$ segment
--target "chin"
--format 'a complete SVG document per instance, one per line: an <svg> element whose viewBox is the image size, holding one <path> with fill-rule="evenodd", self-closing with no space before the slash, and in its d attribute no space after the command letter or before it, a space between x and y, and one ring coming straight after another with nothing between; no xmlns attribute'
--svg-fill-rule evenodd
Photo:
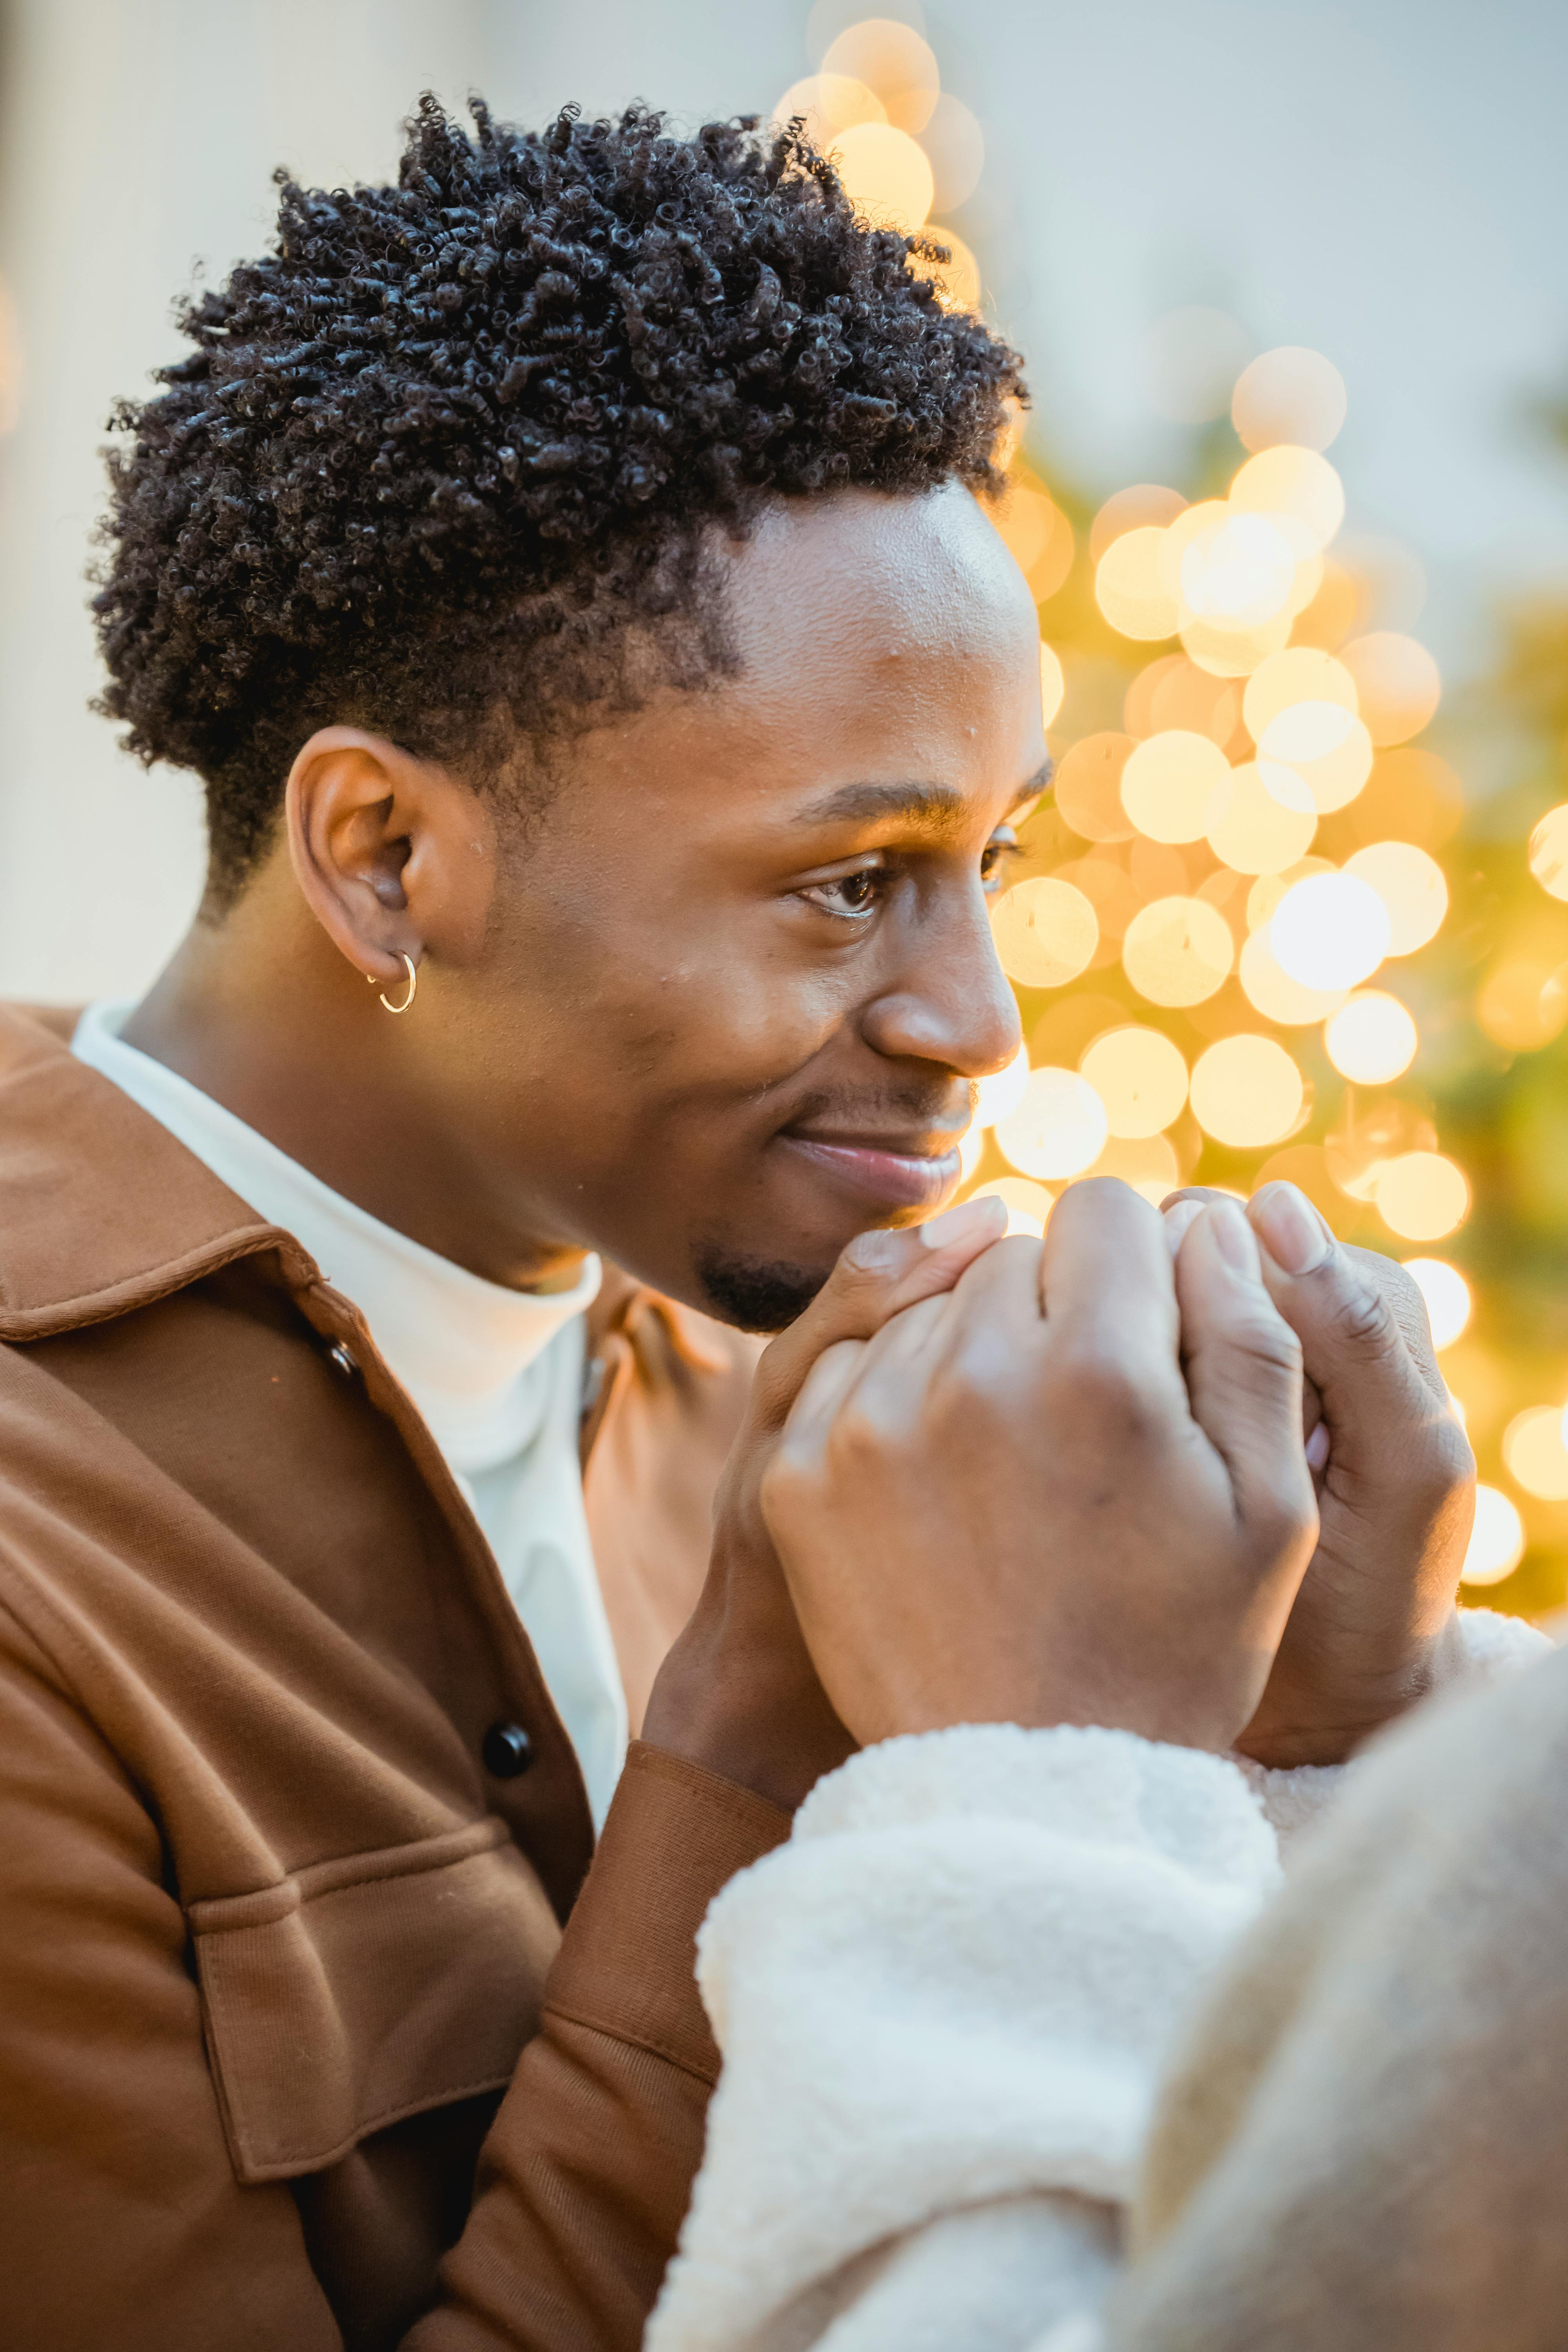
<svg viewBox="0 0 1568 2352"><path fill-rule="evenodd" d="M820 1291L831 1273L831 1265L809 1266L782 1259L771 1259L710 1244L697 1250L693 1262L706 1310L718 1319L751 1333L773 1334L795 1320Z"/></svg>

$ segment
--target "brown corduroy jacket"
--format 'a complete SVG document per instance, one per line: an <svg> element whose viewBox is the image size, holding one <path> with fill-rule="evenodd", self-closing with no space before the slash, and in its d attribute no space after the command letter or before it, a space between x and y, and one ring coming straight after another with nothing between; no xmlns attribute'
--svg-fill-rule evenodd
<svg viewBox="0 0 1568 2352"><path fill-rule="evenodd" d="M417 1414L381 1362L362 1319L286 1234L265 1223L141 1108L68 1053L70 1015L0 1009L0 2338L10 2352L479 2352L634 2347L682 2217L717 2059L692 1982L692 1935L717 1887L787 1833L788 1820L743 1789L636 1746L590 1872L592 1829L577 1765L484 1539ZM590 1344L605 1374L584 1444L589 1520L634 1713L702 1577L712 1485L745 1397L750 1344L619 1279L596 1310Z"/></svg>

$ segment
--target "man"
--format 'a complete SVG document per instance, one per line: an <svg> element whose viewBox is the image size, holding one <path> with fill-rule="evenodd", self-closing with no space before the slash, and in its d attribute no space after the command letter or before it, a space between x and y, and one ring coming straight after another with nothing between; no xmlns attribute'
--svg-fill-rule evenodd
<svg viewBox="0 0 1568 2352"><path fill-rule="evenodd" d="M1531 1627L1471 1614L1461 1635L1437 1607L1468 1519L1450 1469L1462 1446L1433 1367L1425 1381L1300 1194L1270 1185L1249 1204L1183 1202L1174 1276L1156 1219L1130 1193L1087 1184L1063 1197L1042 1245L1005 1243L870 1340L825 1350L800 1392L761 1493L805 1636L838 1715L865 1747L801 1809L791 1843L725 1890L701 1933L703 1985L726 2054L689 2225L649 2336L649 2352L1551 2352L1568 2321L1568 2267L1554 2192L1568 2149L1563 2088L1563 1662L1456 1710L1445 1703L1350 1777L1363 1776L1281 1897L1279 1851L1332 1795L1356 1716L1393 1670L1448 1679L1456 1640L1495 1675L1550 1647ZM1389 1564L1414 1542L1429 1562L1427 1641L1393 1640L1387 1594L1348 1569L1355 1522ZM1330 1437L1318 1524L1299 1468L1300 1369L1282 1318L1308 1337ZM1237 1749L1320 1759L1303 1772L1237 1770ZM1271 1895L1275 1906L1217 1987L1219 1961ZM1130 2208L1134 2267L1118 2284Z"/></svg>
<svg viewBox="0 0 1568 2352"><path fill-rule="evenodd" d="M278 247L188 313L189 354L123 423L99 608L113 714L140 754L195 768L207 791L213 866L201 919L143 1003L4 1016L0 1173L0 1870L4 2263L10 2333L54 2349L635 2345L683 2214L718 2059L692 1984L692 1935L716 1889L788 1834L790 1811L853 1744L811 1667L757 1505L768 1445L816 1352L952 1284L996 1232L986 1207L906 1234L950 1194L974 1081L1013 1056L1017 1016L991 949L986 898L1046 766L1031 599L978 504L1017 363L975 320L942 312L899 239L859 225L819 159L718 126L677 142L652 117L468 136L425 106L394 189L284 193ZM754 1331L795 1318L756 1393L708 1542L713 1481L745 1407ZM1419 1549L1386 1575L1399 1638L1423 1636Z"/></svg>
<svg viewBox="0 0 1568 2352"><path fill-rule="evenodd" d="M0 2084L6 2337L40 2348L635 2344L683 2210L716 2058L691 1981L692 1931L717 1886L787 1832L787 1809L847 1747L795 1636L758 1644L776 1591L703 1618L659 1694L578 1897L626 1740L708 1567L713 1480L742 1412L757 1330L795 1316L856 1234L921 1221L952 1192L973 1083L1016 1051L1016 1013L990 949L986 898L1046 767L1031 598L979 505L1017 362L976 320L943 311L899 237L864 227L818 159L718 125L677 141L652 116L468 135L425 104L394 188L283 193L277 249L191 309L187 353L122 423L99 604L111 711L141 755L195 768L208 796L212 877L198 923L143 1003L4 1015L0 1160ZM995 1227L983 1208L943 1247L884 1233L893 1259L848 1268L812 1328L871 1329L884 1300L946 1283ZM762 1538L744 1479L720 1528L715 1597Z"/></svg>

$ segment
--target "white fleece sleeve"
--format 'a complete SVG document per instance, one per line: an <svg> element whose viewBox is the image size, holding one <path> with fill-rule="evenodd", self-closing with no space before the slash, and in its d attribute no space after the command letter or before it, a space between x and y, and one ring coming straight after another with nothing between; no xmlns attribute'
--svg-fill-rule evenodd
<svg viewBox="0 0 1568 2352"><path fill-rule="evenodd" d="M1226 1760L1107 1730L987 1726L896 1740L863 1752L821 1783L799 1812L791 1842L732 1882L714 1903L700 1938L700 1982L725 2061L692 2208L646 2342L650 2352L1013 2352L1055 2319L1094 2310L1116 2260L1119 2220L1164 2057L1196 1990L1278 1880L1275 1843L1240 1773Z"/></svg>
<svg viewBox="0 0 1568 2352"><path fill-rule="evenodd" d="M1503 1679L1547 1653L1553 1645L1549 1636L1523 1618L1485 1609L1456 1608L1438 1643L1434 1663L1433 1693L1464 1687L1482 1687ZM1281 1863L1289 1870L1296 1841L1317 1823L1335 1800L1347 1773L1354 1774L1359 1758L1345 1765L1271 1769L1240 1757L1236 1758L1279 1841Z"/></svg>

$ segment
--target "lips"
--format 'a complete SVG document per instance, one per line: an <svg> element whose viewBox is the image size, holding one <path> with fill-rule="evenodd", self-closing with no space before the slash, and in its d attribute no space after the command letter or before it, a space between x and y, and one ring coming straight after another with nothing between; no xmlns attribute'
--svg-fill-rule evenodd
<svg viewBox="0 0 1568 2352"><path fill-rule="evenodd" d="M889 1148L888 1144L869 1139L826 1138L785 1132L776 1138L777 1144L802 1159L816 1171L861 1204L885 1211L913 1208L934 1211L951 1192L961 1177L960 1154L956 1146L936 1154Z"/></svg>

